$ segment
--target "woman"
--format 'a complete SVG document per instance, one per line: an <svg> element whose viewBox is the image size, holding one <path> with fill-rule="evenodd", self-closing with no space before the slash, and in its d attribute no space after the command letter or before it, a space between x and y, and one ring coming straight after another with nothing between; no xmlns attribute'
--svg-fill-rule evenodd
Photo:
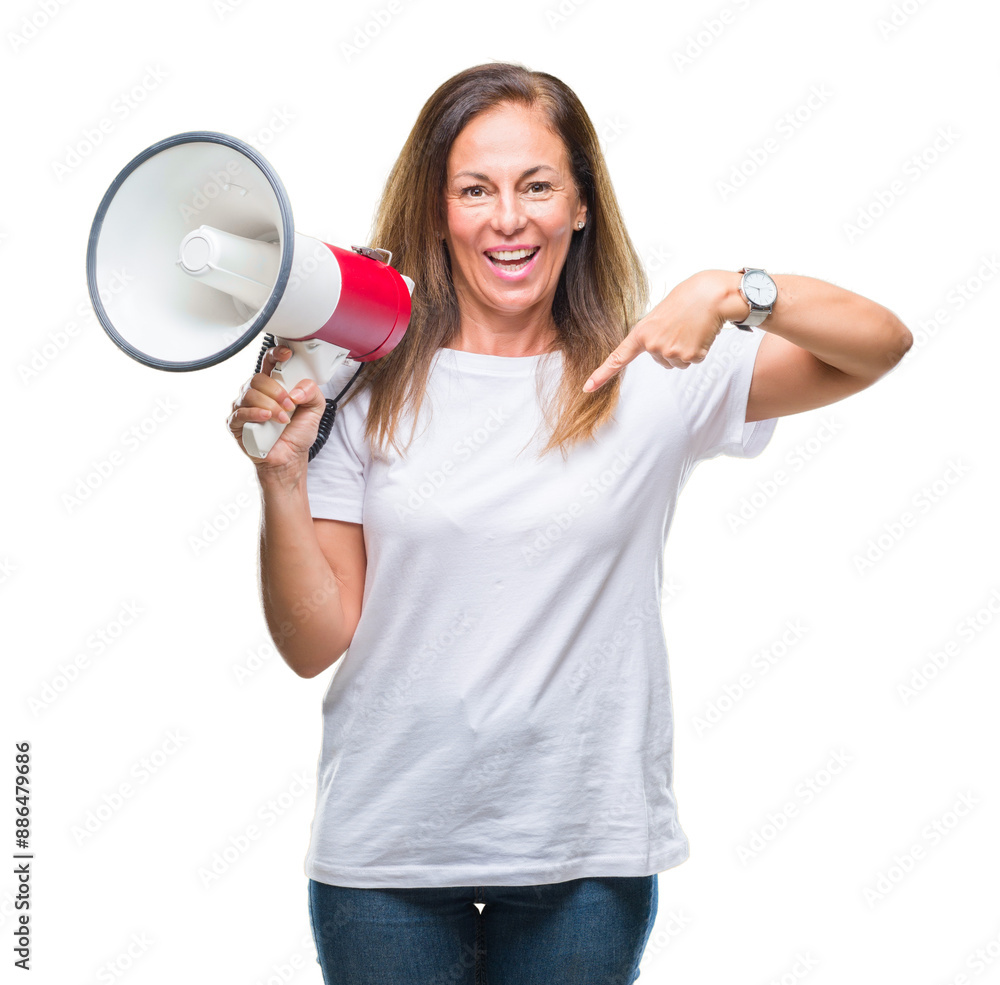
<svg viewBox="0 0 1000 985"><path fill-rule="evenodd" d="M267 624L284 659L303 678L336 666L326 694L316 813L306 863L312 926L326 983L436 982L545 983L633 982L657 911L657 873L689 857L673 797L671 695L661 617L662 553L678 493L697 462L721 454L750 458L764 450L779 417L821 407L867 387L894 366L911 345L911 334L889 309L812 277L776 275L777 299L768 307L768 275L706 269L684 280L647 314L646 278L623 224L592 123L573 92L553 76L508 64L485 64L454 75L428 99L388 179L371 238L416 282L410 326L396 350L365 368L337 415L327 446L306 466L330 384L285 392L268 374L283 351L270 350L229 417L237 440L246 422L294 416L266 460L254 459L262 494L261 581Z"/></svg>

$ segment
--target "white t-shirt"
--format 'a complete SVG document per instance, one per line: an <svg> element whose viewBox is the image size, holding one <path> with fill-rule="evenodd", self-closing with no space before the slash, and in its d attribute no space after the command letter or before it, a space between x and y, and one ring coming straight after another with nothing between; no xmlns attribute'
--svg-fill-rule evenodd
<svg viewBox="0 0 1000 985"><path fill-rule="evenodd" d="M318 765L317 800L304 872L315 881L353 887L423 887L544 884L584 877L649 875L680 864L690 854L672 791L672 702L661 610L664 548L677 496L697 462L722 454L750 459L765 449L777 420L744 423L755 354L765 333L725 327L701 363L668 370L644 352L624 368L619 407L595 441L536 457L546 438L534 375L552 392L561 370L561 352L514 358L440 348L434 358L415 439L406 452L374 455L363 437L368 392L339 408L329 441L309 466L307 486L312 516L363 523L368 558L362 613L350 647L337 663L323 701L323 743ZM405 447L411 420L404 417L398 440Z"/></svg>

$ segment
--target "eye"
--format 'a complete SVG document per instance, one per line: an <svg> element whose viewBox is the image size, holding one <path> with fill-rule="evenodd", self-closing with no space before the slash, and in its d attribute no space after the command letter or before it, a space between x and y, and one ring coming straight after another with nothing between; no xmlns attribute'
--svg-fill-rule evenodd
<svg viewBox="0 0 1000 985"><path fill-rule="evenodd" d="M477 189L482 190L482 186L477 185L475 186L467 186L461 190L461 194L464 195L469 192L473 191ZM482 197L480 196L474 196L470 195L469 197Z"/></svg>
<svg viewBox="0 0 1000 985"><path fill-rule="evenodd" d="M532 189L536 187L540 187L544 189L547 189L551 187L551 183L542 181L534 182L528 188Z"/></svg>

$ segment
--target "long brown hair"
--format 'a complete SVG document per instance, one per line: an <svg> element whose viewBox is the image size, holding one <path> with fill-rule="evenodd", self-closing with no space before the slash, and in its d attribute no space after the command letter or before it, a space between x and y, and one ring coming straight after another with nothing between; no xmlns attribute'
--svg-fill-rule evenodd
<svg viewBox="0 0 1000 985"><path fill-rule="evenodd" d="M556 413L552 432L540 456L558 446L564 457L571 444L588 438L614 414L620 392L620 372L593 393L582 392L583 383L620 343L649 303L646 273L626 231L594 126L575 92L554 76L509 63L493 62L468 68L445 81L425 103L389 175L372 226L369 244L392 251L392 266L414 279L411 320L402 340L388 355L365 364L344 403L368 386L371 392L365 437L374 447L389 442L400 451L394 436L405 405L410 407L414 429L435 351L451 342L459 330L460 316L447 248L437 230L446 227L444 208L447 161L453 141L474 116L502 102L540 108L566 147L574 181L588 207L585 229L574 232L553 301L552 313L558 332L556 347L563 350L563 377L555 397Z"/></svg>

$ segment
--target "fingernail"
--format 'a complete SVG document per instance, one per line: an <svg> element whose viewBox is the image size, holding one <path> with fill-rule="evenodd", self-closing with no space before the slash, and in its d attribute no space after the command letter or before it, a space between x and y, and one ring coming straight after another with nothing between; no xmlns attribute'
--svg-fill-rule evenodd
<svg viewBox="0 0 1000 985"><path fill-rule="evenodd" d="M296 400L302 399L304 396L304 391L300 388L295 388L290 392L290 396Z"/></svg>
<svg viewBox="0 0 1000 985"><path fill-rule="evenodd" d="M295 405L290 398L287 397L282 400L282 406L284 406L286 410L291 411L295 410Z"/></svg>
<svg viewBox="0 0 1000 985"><path fill-rule="evenodd" d="M584 384L583 389L584 392L589 392L595 388L595 384L593 379L588 379L588 381Z"/></svg>

